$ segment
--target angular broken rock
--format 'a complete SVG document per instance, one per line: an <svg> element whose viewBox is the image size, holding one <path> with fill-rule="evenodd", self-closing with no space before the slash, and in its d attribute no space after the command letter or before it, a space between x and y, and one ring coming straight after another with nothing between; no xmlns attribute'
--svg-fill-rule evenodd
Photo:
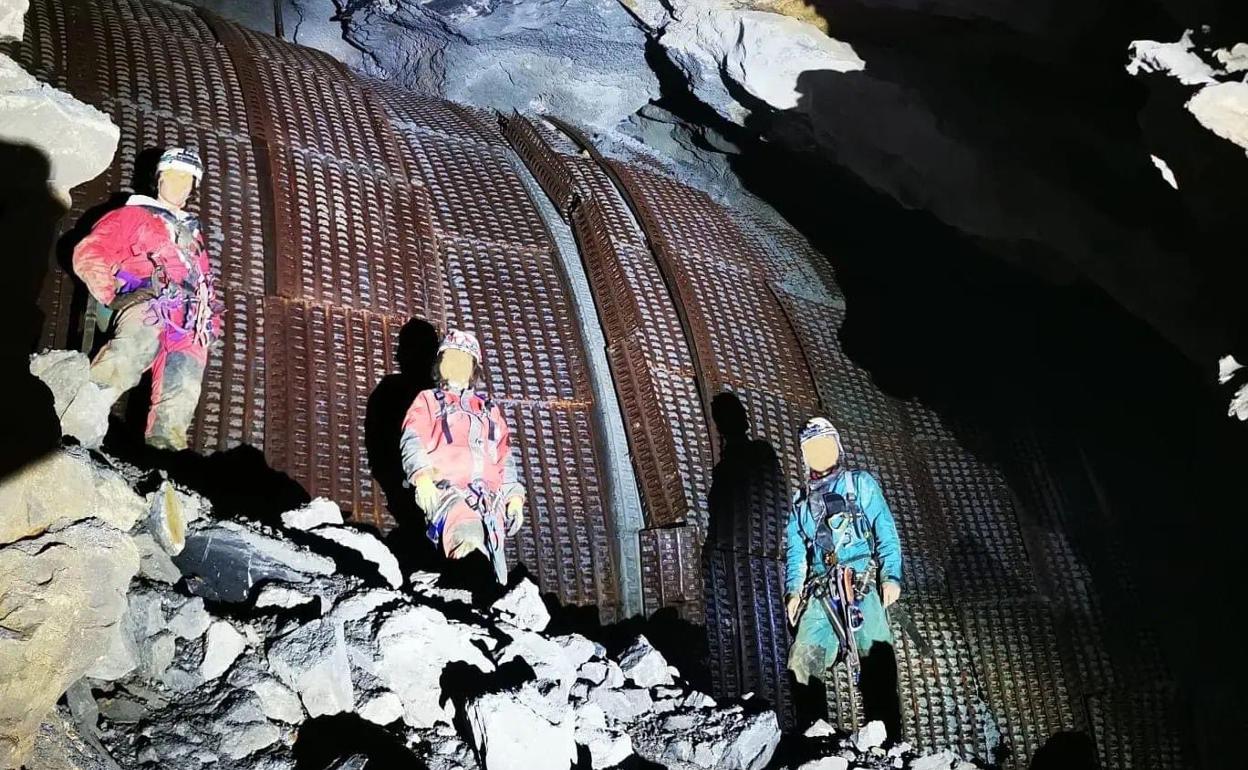
<svg viewBox="0 0 1248 770"><path fill-rule="evenodd" d="M344 521L340 508L337 504L325 498L317 497L301 508L283 513L281 519L284 526L288 528L307 531L323 525L342 525Z"/></svg>
<svg viewBox="0 0 1248 770"><path fill-rule="evenodd" d="M181 499L173 485L165 480L161 485L150 497L147 524L148 530L165 551L172 556L179 554L185 546L187 523Z"/></svg>
<svg viewBox="0 0 1248 770"><path fill-rule="evenodd" d="M626 678L632 681L639 687L647 688L662 685L673 684L673 679L668 670L667 660L648 641L644 636L639 636L620 658L619 664Z"/></svg>
<svg viewBox="0 0 1248 770"><path fill-rule="evenodd" d="M276 640L269 650L267 656L273 671L287 685L297 692L307 712L313 717L350 711L354 704L354 689L342 626L317 619Z"/></svg>
<svg viewBox="0 0 1248 770"><path fill-rule="evenodd" d="M577 744L586 748L590 755L590 766L596 770L614 767L620 764L633 754L632 740L626 732L604 728L583 728L578 725L574 733L574 738Z"/></svg>
<svg viewBox="0 0 1248 770"><path fill-rule="evenodd" d="M310 533L314 535L339 544L357 552L365 559L375 565L378 572L392 588L402 587L403 579L398 562L392 551L380 540L370 533L339 526L321 526Z"/></svg>
<svg viewBox="0 0 1248 770"><path fill-rule="evenodd" d="M499 613L505 620L513 625L534 631L542 631L550 623L550 614L541 599L539 590L536 585L526 578L492 605L492 609Z"/></svg>
<svg viewBox="0 0 1248 770"><path fill-rule="evenodd" d="M147 579L172 585L180 580L182 576L180 571L170 557L168 552L158 544L153 536L145 533L134 536L134 540L140 556L140 574Z"/></svg>
<svg viewBox="0 0 1248 770"><path fill-rule="evenodd" d="M94 448L100 445L108 429L108 418L114 400L112 393L89 381L89 359L80 351L53 350L31 356L30 372L46 384L53 394L55 412L61 424L62 435L74 437L84 446Z"/></svg>
<svg viewBox="0 0 1248 770"><path fill-rule="evenodd" d="M801 765L797 770L848 770L849 766L849 762L844 758L837 756L830 756L809 761Z"/></svg>
<svg viewBox="0 0 1248 770"><path fill-rule="evenodd" d="M139 566L138 552L129 536L95 519L0 548L0 616L3 620L3 642L0 646L0 766L18 765L32 747L39 725L71 683L81 678L105 650L126 610L126 591Z"/></svg>
<svg viewBox="0 0 1248 770"><path fill-rule="evenodd" d="M271 583L263 586L257 596L254 606L258 608L274 607L284 609L296 607L310 602L313 598L302 592L278 583Z"/></svg>
<svg viewBox="0 0 1248 770"><path fill-rule="evenodd" d="M836 734L836 730L824 719L818 719L804 732L804 736L810 738L829 737Z"/></svg>
<svg viewBox="0 0 1248 770"><path fill-rule="evenodd" d="M179 637L185 639L194 639L203 635L208 629L211 622L211 617L205 608L203 599L199 597L190 597L177 611L168 622L167 629Z"/></svg>
<svg viewBox="0 0 1248 770"><path fill-rule="evenodd" d="M946 750L938 753L921 757L914 760L910 766L911 770L950 770L959 759L950 751Z"/></svg>
<svg viewBox="0 0 1248 770"><path fill-rule="evenodd" d="M124 532L130 530L145 510L142 501L130 488L121 476L109 470L95 467L84 450L66 448L49 454L0 481L0 544L36 536L50 529L72 522L90 518L97 518Z"/></svg>
<svg viewBox="0 0 1248 770"><path fill-rule="evenodd" d="M541 681L529 681L514 690L485 694L471 701L467 707L467 719L472 731L472 740L486 770L567 770L576 759L573 716L565 699L562 703L547 697L549 690L544 691Z"/></svg>
<svg viewBox="0 0 1248 770"><path fill-rule="evenodd" d="M852 735L851 740L855 748L860 752L864 752L882 745L887 738L887 729L882 721L875 720L870 722Z"/></svg>
<svg viewBox="0 0 1248 770"><path fill-rule="evenodd" d="M173 559L183 573L195 577L188 582L195 593L209 599L236 603L246 601L254 585L273 580L295 583L307 582L313 575L331 575L337 570L333 560L306 550L285 541L264 535L234 522L222 521L192 532L187 536L185 549Z"/></svg>
<svg viewBox="0 0 1248 770"><path fill-rule="evenodd" d="M396 694L389 692L384 692L367 699L365 703L358 708L356 713L362 718L377 725L385 726L402 719L405 711L401 700Z"/></svg>
<svg viewBox="0 0 1248 770"><path fill-rule="evenodd" d="M49 184L63 201L69 201L69 189L97 176L109 167L117 148L120 132L105 113L65 93L38 81L7 56L0 54L0 139L10 143L35 146L47 157L51 164Z"/></svg>
<svg viewBox="0 0 1248 770"><path fill-rule="evenodd" d="M204 657L199 670L200 675L206 680L214 679L226 672L246 647L247 639L227 621L219 620L211 625L207 632Z"/></svg>

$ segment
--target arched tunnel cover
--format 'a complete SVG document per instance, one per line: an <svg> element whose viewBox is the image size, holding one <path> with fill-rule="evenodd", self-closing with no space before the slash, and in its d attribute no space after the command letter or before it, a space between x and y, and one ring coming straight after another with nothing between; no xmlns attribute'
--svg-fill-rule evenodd
<svg viewBox="0 0 1248 770"><path fill-rule="evenodd" d="M714 469L726 451L712 419L712 399L728 391L745 407L751 439L768 444L780 470L772 498L786 499L800 478L795 432L810 415L827 412L841 427L850 463L876 474L897 517L907 562L905 607L930 651L899 629L897 655L906 734L915 744L988 757L996 746L1023 763L1055 732L1080 729L1094 736L1105 766L1186 767L1177 704L1152 633L1109 597L1133 596L1091 482L1078 467L1060 469L1041 425L994 455L968 448L966 426L950 426L920 403L890 398L841 351L837 333L846 311L827 260L788 227L730 211L654 168L602 158L574 130L536 117L498 116L364 79L323 53L289 44L190 7L151 0L32 0L24 42L4 46L28 71L107 112L121 129L121 145L109 172L75 190L66 230L131 182L143 151L169 145L194 145L206 160L206 177L193 202L205 223L228 310L224 347L212 354L192 443L203 454L251 444L312 494L333 498L357 521L392 528L384 470L370 454L379 385L399 368L401 331L412 321L473 329L482 339L492 392L505 407L530 495L530 523L509 545L511 562L523 564L562 603L596 606L604 622L618 618L621 601L585 345L549 228L511 162L518 153L572 229L590 280L645 512L640 542L644 610L676 609L686 619L708 623L711 675L720 692L757 691L787 710L782 582L783 508L737 521L712 558L703 557ZM79 347L81 288L56 264L44 285L45 346ZM843 679L829 692L838 720L852 726L860 714L853 688Z"/></svg>

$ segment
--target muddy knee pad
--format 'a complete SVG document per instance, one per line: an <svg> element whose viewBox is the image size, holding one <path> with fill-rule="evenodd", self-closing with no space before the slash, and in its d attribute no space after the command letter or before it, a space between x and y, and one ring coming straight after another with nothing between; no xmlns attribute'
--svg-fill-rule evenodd
<svg viewBox="0 0 1248 770"><path fill-rule="evenodd" d="M444 549L447 556L453 559L461 558L477 550L485 551L485 530L482 521L460 521L444 533Z"/></svg>

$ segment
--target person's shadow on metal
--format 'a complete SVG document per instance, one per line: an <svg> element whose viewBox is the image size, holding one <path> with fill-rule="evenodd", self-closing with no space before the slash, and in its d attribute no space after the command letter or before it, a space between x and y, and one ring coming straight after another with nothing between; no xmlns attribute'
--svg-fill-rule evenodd
<svg viewBox="0 0 1248 770"><path fill-rule="evenodd" d="M400 330L395 355L397 371L382 378L369 397L365 420L365 447L372 476L381 488L389 512L398 526L386 536L388 543L399 559L405 574L414 569L433 570L438 563L436 551L425 536L425 516L415 502L414 491L408 484L402 466L400 442L404 416L418 393L434 386L433 369L440 337L437 329L425 319L412 318Z"/></svg>
<svg viewBox="0 0 1248 770"><path fill-rule="evenodd" d="M785 673L788 646L783 597L783 534L790 497L776 451L768 441L749 438L749 418L738 396L725 391L713 398L712 413L721 441L721 456L713 471L709 500L709 527L702 555L709 665L715 697L730 698L753 692L769 700L785 725L791 720L790 694Z"/></svg>

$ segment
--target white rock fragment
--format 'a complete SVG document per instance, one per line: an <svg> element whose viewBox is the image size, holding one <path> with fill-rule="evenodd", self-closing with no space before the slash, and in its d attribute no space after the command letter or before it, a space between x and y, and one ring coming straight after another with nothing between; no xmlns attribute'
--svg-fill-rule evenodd
<svg viewBox="0 0 1248 770"><path fill-rule="evenodd" d="M55 411L61 424L62 434L77 439L83 446L94 448L100 445L108 429L108 419L113 400L112 394L89 381L89 359L79 351L53 350L31 356L30 371L47 385L53 394ZM0 92L0 120L3 120L3 94Z"/></svg>
<svg viewBox="0 0 1248 770"><path fill-rule="evenodd" d="M949 770L959 759L951 752L947 750L935 754L927 755L916 759L910 764L911 770Z"/></svg>
<svg viewBox="0 0 1248 770"><path fill-rule="evenodd" d="M1241 71L1248 71L1248 43L1241 42L1234 45L1229 49L1219 49L1214 52L1214 57L1220 62L1227 73L1233 73Z"/></svg>
<svg viewBox="0 0 1248 770"><path fill-rule="evenodd" d="M167 625L168 630L177 636L184 639L194 639L203 635L208 629L211 622L211 617L205 608L201 597L190 597L177 611L169 621Z"/></svg>
<svg viewBox="0 0 1248 770"><path fill-rule="evenodd" d="M673 679L668 670L667 660L648 641L644 636L639 636L620 658L619 664L627 679L632 681L639 687L647 688L662 685L673 684Z"/></svg>
<svg viewBox="0 0 1248 770"><path fill-rule="evenodd" d="M302 605L312 601L313 597L293 588L277 583L269 583L262 587L256 598L255 607L260 608L274 607L279 608L290 608Z"/></svg>
<svg viewBox="0 0 1248 770"><path fill-rule="evenodd" d="M281 731L274 725L264 722L224 731L221 747L221 752L231 760L240 760L277 742L281 736Z"/></svg>
<svg viewBox="0 0 1248 770"><path fill-rule="evenodd" d="M1150 155L1153 164L1161 174L1164 180L1174 189L1178 189L1177 180L1172 170L1164 160L1155 155Z"/></svg>
<svg viewBox="0 0 1248 770"><path fill-rule="evenodd" d="M265 678L248 685L248 689L255 693L259 699L261 709L267 718L289 724L300 724L304 719L304 712L298 696L290 689L277 680Z"/></svg>
<svg viewBox="0 0 1248 770"><path fill-rule="evenodd" d="M0 0L0 41L21 40L24 34L24 17L29 5L28 0Z"/></svg>
<svg viewBox="0 0 1248 770"><path fill-rule="evenodd" d="M160 545L171 555L175 556L181 552L185 545L187 522L181 498L172 484L166 480L149 498L147 525L149 531Z"/></svg>
<svg viewBox="0 0 1248 770"><path fill-rule="evenodd" d="M807 737L814 738L835 736L836 730L825 720L819 719L810 726L803 734Z"/></svg>
<svg viewBox="0 0 1248 770"><path fill-rule="evenodd" d="M1228 411L1228 416L1236 417L1242 421L1248 421L1248 384L1246 384L1237 391L1230 404Z"/></svg>
<svg viewBox="0 0 1248 770"><path fill-rule="evenodd" d="M327 499L319 497L301 508L283 513L281 519L284 526L291 529L304 530L310 530L323 525L342 525L344 521L340 508L337 504Z"/></svg>
<svg viewBox="0 0 1248 770"><path fill-rule="evenodd" d="M182 578L182 574L170 557L167 551L159 545L151 534L142 533L134 537L135 544L138 549L140 557L140 575L148 579L172 585Z"/></svg>
<svg viewBox="0 0 1248 770"><path fill-rule="evenodd" d="M542 601L537 586L526 578L492 605L492 609L501 615L505 620L513 625L533 631L542 631L550 623L550 614Z"/></svg>
<svg viewBox="0 0 1248 770"><path fill-rule="evenodd" d="M848 770L849 766L849 762L844 758L837 756L830 756L809 761L801 765L798 770Z"/></svg>
<svg viewBox="0 0 1248 770"><path fill-rule="evenodd" d="M590 692L589 699L590 703L599 707L615 724L627 724L651 709L654 703L647 690L638 689L614 690L599 687Z"/></svg>
<svg viewBox="0 0 1248 770"><path fill-rule="evenodd" d="M1206 86L1187 102L1186 107L1204 127L1221 137L1248 150L1248 82L1225 82Z"/></svg>
<svg viewBox="0 0 1248 770"><path fill-rule="evenodd" d="M221 619L211 625L207 632L204 657L199 670L200 675L206 680L214 679L226 672L246 647L247 639L228 622Z"/></svg>
<svg viewBox="0 0 1248 770"><path fill-rule="evenodd" d="M49 185L63 201L69 201L69 190L103 172L111 163L121 133L105 113L60 91L38 81L7 56L0 54L0 140L15 144L31 145L40 150L50 161Z"/></svg>
<svg viewBox="0 0 1248 770"><path fill-rule="evenodd" d="M467 705L467 718L472 731L473 743L481 757L484 770L567 770L576 759L576 745L574 737L574 721L566 700L561 703L548 699L539 681L529 681L516 690L484 694Z"/></svg>
<svg viewBox="0 0 1248 770"><path fill-rule="evenodd" d="M864 752L882 745L887 738L887 730L883 722L878 720L870 722L852 735L851 741L856 749L860 752Z"/></svg>
<svg viewBox="0 0 1248 770"><path fill-rule="evenodd" d="M1134 75L1153 72L1167 73L1188 85L1211 83L1215 82L1213 69L1200 58L1192 49L1191 30L1186 30L1178 42L1169 43L1147 40L1133 41L1129 47L1131 58L1126 67L1128 73Z"/></svg>
<svg viewBox="0 0 1248 770"><path fill-rule="evenodd" d="M273 670L282 681L296 691L309 715L314 717L352 710L354 702L354 690L342 627L318 619L293 631L274 642L268 653L268 659Z"/></svg>
<svg viewBox="0 0 1248 770"><path fill-rule="evenodd" d="M1219 359L1219 363L1218 384L1225 384L1230 382L1236 372L1242 369L1243 365L1238 362L1233 355L1227 355Z"/></svg>
<svg viewBox="0 0 1248 770"><path fill-rule="evenodd" d="M385 692L368 699L364 704L357 709L357 713L361 718L379 725L385 726L402 719L404 715L404 708L401 700L395 693Z"/></svg>
<svg viewBox="0 0 1248 770"><path fill-rule="evenodd" d="M369 533L345 527L331 526L321 526L310 533L356 551L365 559L375 565L381 575L392 588L402 587L403 580L397 559L381 540Z"/></svg>

